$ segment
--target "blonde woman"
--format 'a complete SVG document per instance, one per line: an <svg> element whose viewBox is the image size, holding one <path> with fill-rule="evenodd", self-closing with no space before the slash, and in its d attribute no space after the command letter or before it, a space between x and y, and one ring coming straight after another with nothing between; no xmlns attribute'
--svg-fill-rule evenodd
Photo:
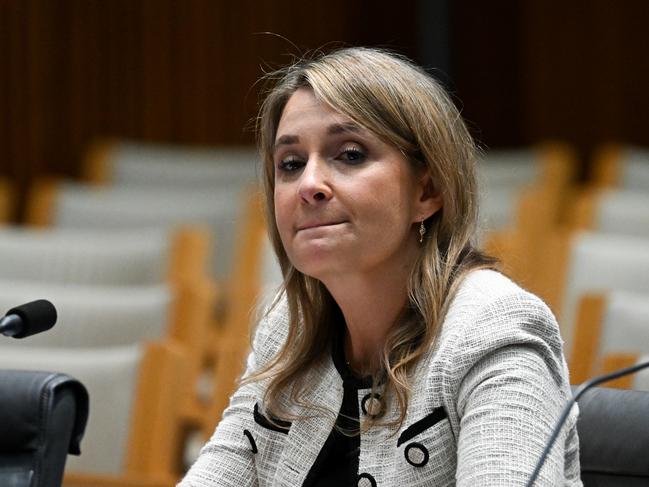
<svg viewBox="0 0 649 487"><path fill-rule="evenodd" d="M180 485L184 487L223 486L522 486L531 473L570 390L558 327L546 305L494 270L494 262L472 246L476 217L475 146L456 108L436 81L406 59L375 49L349 48L291 65L279 74L262 107L258 123L270 233L284 276L284 290L259 324L245 375L213 436ZM575 417L571 418L543 468L537 486L581 486Z"/></svg>

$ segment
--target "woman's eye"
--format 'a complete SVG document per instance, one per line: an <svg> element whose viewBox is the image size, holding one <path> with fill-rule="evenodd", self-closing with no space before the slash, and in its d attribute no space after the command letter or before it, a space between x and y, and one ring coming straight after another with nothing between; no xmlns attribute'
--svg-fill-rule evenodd
<svg viewBox="0 0 649 487"><path fill-rule="evenodd" d="M304 162L294 157L289 157L282 160L278 163L278 167L279 171L288 173L293 172L298 170L304 166Z"/></svg>
<svg viewBox="0 0 649 487"><path fill-rule="evenodd" d="M357 148L348 148L344 149L338 158L351 163L360 163L364 162L366 158L366 154L361 150Z"/></svg>

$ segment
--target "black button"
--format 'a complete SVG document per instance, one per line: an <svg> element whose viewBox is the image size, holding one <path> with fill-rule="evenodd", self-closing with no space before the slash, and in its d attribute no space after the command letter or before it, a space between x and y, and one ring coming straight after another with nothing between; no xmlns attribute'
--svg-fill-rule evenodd
<svg viewBox="0 0 649 487"><path fill-rule="evenodd" d="M420 443L414 442L407 445L404 452L405 457L408 463L415 467L422 467L428 463L429 457L429 453L425 446Z"/></svg>
<svg viewBox="0 0 649 487"><path fill-rule="evenodd" d="M364 415L367 415L373 418L379 417L383 414L384 406L380 394L376 393L370 393L363 397L361 404L361 408Z"/></svg>
<svg viewBox="0 0 649 487"><path fill-rule="evenodd" d="M357 486L360 487L377 487L377 484L374 478L368 473L360 473L357 479Z"/></svg>

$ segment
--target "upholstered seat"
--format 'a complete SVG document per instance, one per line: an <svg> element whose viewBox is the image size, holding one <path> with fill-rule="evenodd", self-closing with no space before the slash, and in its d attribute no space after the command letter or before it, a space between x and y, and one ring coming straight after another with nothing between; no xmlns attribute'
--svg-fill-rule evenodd
<svg viewBox="0 0 649 487"><path fill-rule="evenodd" d="M214 240L212 251L212 276L220 280L227 277L231 269L231 261L235 245L236 222L242 217L245 204L245 191L236 186L224 188L217 191L211 188L202 188L128 187L95 187L71 183L57 183L50 181L41 181L36 187L27 209L28 221L63 229L87 229L118 231L122 229L136 229L143 232L169 230L187 225L196 225L209 230Z"/></svg>
<svg viewBox="0 0 649 487"><path fill-rule="evenodd" d="M174 188L183 187L207 187L213 190L234 185L241 186L253 183L256 178L258 152L254 146L227 147L194 147L126 140L126 139L99 140L90 146L82 168L86 181L98 184L111 184L117 186L128 186L141 187L146 186Z"/></svg>
<svg viewBox="0 0 649 487"><path fill-rule="evenodd" d="M600 293L610 290L649 293L649 239L622 235L581 232L568 235L558 235L548 242L544 250L543 273L547 278L541 294L549 303L558 316L566 351L572 351L578 302L581 296L587 293Z"/></svg>
<svg viewBox="0 0 649 487"><path fill-rule="evenodd" d="M111 228L71 229L44 229L9 227L0 227L0 278L30 281L100 285L154 285L170 279L185 280L203 275L209 238L201 228L187 227L174 232L158 229Z"/></svg>
<svg viewBox="0 0 649 487"><path fill-rule="evenodd" d="M649 237L649 195L646 189L642 191L621 189L597 189L591 188L580 193L576 199L569 215L570 224L573 228L583 230L596 231L601 233L618 234L645 237Z"/></svg>

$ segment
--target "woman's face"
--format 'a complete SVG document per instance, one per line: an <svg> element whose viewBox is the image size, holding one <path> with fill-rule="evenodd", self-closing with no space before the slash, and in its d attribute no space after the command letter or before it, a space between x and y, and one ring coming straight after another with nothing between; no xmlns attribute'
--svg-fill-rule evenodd
<svg viewBox="0 0 649 487"><path fill-rule="evenodd" d="M290 260L299 271L323 281L351 274L370 276L377 272L389 272L397 266L407 266L412 262L419 246L416 231L421 220L431 215L441 206L441 200L431 206L431 196L426 194L427 178L415 171L399 150L381 141L373 134L353 123L350 119L317 100L310 89L302 88L293 94L285 107L278 126L274 152L275 174L275 216L282 242Z"/></svg>

